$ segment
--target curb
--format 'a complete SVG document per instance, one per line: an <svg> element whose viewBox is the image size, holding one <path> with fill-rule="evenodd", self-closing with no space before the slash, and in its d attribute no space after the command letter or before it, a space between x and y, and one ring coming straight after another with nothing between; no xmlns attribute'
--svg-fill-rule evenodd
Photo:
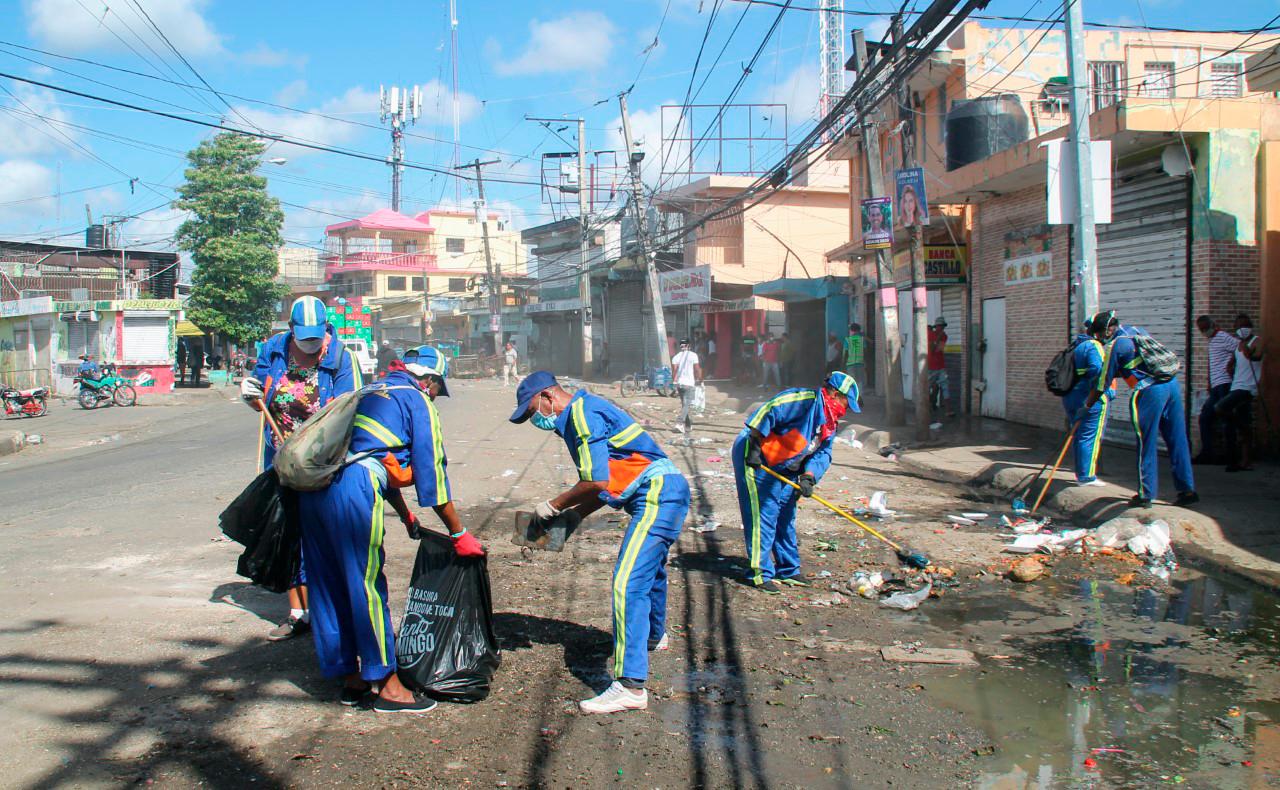
<svg viewBox="0 0 1280 790"><path fill-rule="evenodd" d="M18 452L23 449L25 442L25 433L18 431L0 431L0 456L10 455Z"/></svg>
<svg viewBox="0 0 1280 790"><path fill-rule="evenodd" d="M1149 508L1132 508L1114 499L1114 494L1099 494L1097 489L1083 489L1068 485L1061 487L1051 487L1042 509L1052 515L1071 519L1082 526L1093 528L1116 516L1159 518L1169 523L1179 558L1249 581L1273 591L1280 591L1280 569L1276 564L1236 548L1225 536L1218 520L1195 511L1170 505L1155 505ZM925 445L912 450L910 440L898 439L904 448L896 460L905 470L931 480L972 487L990 495L1007 500L1029 482L1036 469L995 463L980 458L973 463L963 463L941 456ZM853 428L866 449L877 453L895 440L891 431L853 423Z"/></svg>

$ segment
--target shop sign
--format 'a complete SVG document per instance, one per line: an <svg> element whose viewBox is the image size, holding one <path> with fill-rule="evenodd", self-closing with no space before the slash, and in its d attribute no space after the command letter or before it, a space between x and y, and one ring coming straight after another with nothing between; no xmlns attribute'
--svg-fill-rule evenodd
<svg viewBox="0 0 1280 790"><path fill-rule="evenodd" d="M575 298L573 299L563 299L544 301L529 304L524 307L525 313L530 314L558 312L572 311L581 309L583 300Z"/></svg>
<svg viewBox="0 0 1280 790"><path fill-rule="evenodd" d="M705 304L700 307L701 313L713 313L736 312L751 310L766 310L773 309L765 299L755 296L734 300L724 300Z"/></svg>
<svg viewBox="0 0 1280 790"><path fill-rule="evenodd" d="M708 264L689 268L658 273L661 301L664 307L695 304L705 304L711 301L711 268Z"/></svg>
<svg viewBox="0 0 1280 790"><path fill-rule="evenodd" d="M1006 285L1048 280L1052 279L1052 227L1046 223L1006 233L1004 239L1004 277Z"/></svg>
<svg viewBox="0 0 1280 790"><path fill-rule="evenodd" d="M54 312L52 297L42 296L16 299L0 302L0 318L8 318Z"/></svg>
<svg viewBox="0 0 1280 790"><path fill-rule="evenodd" d="M942 245L923 245L925 277L927 286L965 283L967 274L967 249L965 245L940 244ZM893 256L895 282L899 288L909 287L911 282L910 255L909 250L901 250Z"/></svg>
<svg viewBox="0 0 1280 790"><path fill-rule="evenodd" d="M1006 260L1004 264L1005 284L1009 285L1048 280L1052 280L1052 252L1043 252Z"/></svg>

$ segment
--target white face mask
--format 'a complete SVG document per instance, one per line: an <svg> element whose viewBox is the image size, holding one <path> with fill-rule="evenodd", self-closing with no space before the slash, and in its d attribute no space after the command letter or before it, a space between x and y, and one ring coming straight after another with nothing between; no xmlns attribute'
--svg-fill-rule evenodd
<svg viewBox="0 0 1280 790"><path fill-rule="evenodd" d="M1242 327L1237 330L1237 336L1242 339L1246 339L1252 336L1253 331L1251 327Z"/></svg>
<svg viewBox="0 0 1280 790"><path fill-rule="evenodd" d="M301 339L295 338L294 342L298 350L305 354L311 355L319 352L323 346L323 338L309 339Z"/></svg>

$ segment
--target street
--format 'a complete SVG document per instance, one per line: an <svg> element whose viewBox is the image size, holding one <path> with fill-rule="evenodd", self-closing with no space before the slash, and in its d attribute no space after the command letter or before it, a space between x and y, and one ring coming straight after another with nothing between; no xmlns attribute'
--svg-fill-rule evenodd
<svg viewBox="0 0 1280 790"><path fill-rule="evenodd" d="M337 705L338 685L319 676L309 638L269 644L263 635L286 614L285 598L258 590L233 572L240 547L219 535L216 516L255 474L255 416L227 391L209 391L172 404L85 412L61 403L41 425L46 441L0 463L0 611L1 769L8 787L117 786L151 782L168 786L579 786L726 787L1002 786L1000 777L1035 776L1132 786L1165 772L1201 786L1244 787L1279 770L1275 598L1183 568L1169 585L1115 581L1134 567L1106 557L1056 560L1052 581L1019 587L1003 579L992 529L943 527L944 514L1004 507L963 488L916 478L888 459L840 442L822 490L838 503L883 489L900 515L880 526L955 572L955 584L914 612L894 612L857 597L845 585L853 570L897 567L887 551L812 503L802 504L798 524L803 562L814 586L771 598L741 585L743 540L726 452L744 415L732 402L712 405L688 442L668 429L679 405L655 396L620 400L669 452L695 488L690 519L671 556L670 652L655 655L649 710L605 717L582 716L574 703L604 686L611 644L608 588L621 526L608 510L594 516L561 554L523 552L509 542L513 514L572 484L576 476L558 437L507 422L513 392L489 381L457 381L439 404L455 498L466 523L489 547L496 627L504 656L489 699L469 706L443 704L424 717L385 717ZM392 615L398 621L415 549L389 517L386 544ZM930 666L884 660L882 646L972 650L978 665ZM1213 723L1233 706L1248 707L1235 733ZM1102 769L1085 767L1093 747L1119 747L1128 755L1096 754Z"/></svg>

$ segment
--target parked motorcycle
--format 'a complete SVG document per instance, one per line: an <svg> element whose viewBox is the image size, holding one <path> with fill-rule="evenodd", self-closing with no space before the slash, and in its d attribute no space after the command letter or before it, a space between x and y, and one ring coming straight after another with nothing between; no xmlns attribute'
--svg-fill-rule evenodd
<svg viewBox="0 0 1280 790"><path fill-rule="evenodd" d="M17 415L24 417L39 417L47 413L48 408L47 403L48 389L43 387L24 390L20 390L0 385L0 399L3 403L3 409L6 417Z"/></svg>
<svg viewBox="0 0 1280 790"><path fill-rule="evenodd" d="M92 379L82 374L75 377L74 381L79 384L78 402L83 409L93 409L105 404L114 404L120 406L135 406L137 398L136 391L129 380L117 375L114 366L108 366L104 369L102 378Z"/></svg>

